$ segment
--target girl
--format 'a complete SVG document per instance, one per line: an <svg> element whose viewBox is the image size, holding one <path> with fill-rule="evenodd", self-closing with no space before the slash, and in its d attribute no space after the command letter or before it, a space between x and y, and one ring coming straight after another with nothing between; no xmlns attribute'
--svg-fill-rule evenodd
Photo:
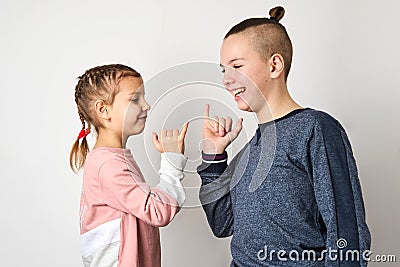
<svg viewBox="0 0 400 267"><path fill-rule="evenodd" d="M221 67L224 73L223 84L234 98L240 110L256 113L259 125L255 135L233 159L228 166L225 149L240 133L242 125L241 119L232 130L232 118L209 118L209 105L205 107L205 119L203 129L203 163L197 168L202 180L200 198L212 231L218 237L233 236L231 242L232 266L365 266L370 243L370 234L366 223L363 200L355 162L347 135L338 121L324 112L302 107L291 98L286 83L292 61L292 45L284 26L278 21L285 15L282 6L270 10L270 18L250 18L234 26L224 38L220 52Z"/></svg>
<svg viewBox="0 0 400 267"><path fill-rule="evenodd" d="M187 160L184 156L184 140L188 125L187 122L180 133L176 130L162 130L160 137L153 132L153 142L157 150L161 153L160 182L155 188L149 188L129 149L125 148L128 136L140 134L143 130L150 107L144 98L143 82L139 73L127 66L115 64L96 67L88 70L80 77L75 90L75 100L82 125L82 129L71 150L70 159L71 168L76 172L84 167L80 214L80 227L82 247L82 255L84 266L117 266L121 267L146 266L152 267L161 265L160 239L158 227L167 225L175 216L185 200L185 194L180 182L183 178L183 170ZM93 150L89 152L86 138L92 125L98 135Z"/></svg>

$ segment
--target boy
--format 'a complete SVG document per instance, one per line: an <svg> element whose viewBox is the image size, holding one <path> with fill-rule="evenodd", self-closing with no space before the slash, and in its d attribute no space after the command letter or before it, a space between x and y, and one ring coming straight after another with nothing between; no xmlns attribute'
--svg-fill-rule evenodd
<svg viewBox="0 0 400 267"><path fill-rule="evenodd" d="M224 74L223 84L234 97L240 110L256 113L260 125L253 137L228 165L225 149L240 133L242 125L240 119L233 130L231 117L209 119L209 105L205 107L205 118L203 130L203 163L197 168L202 180L200 199L213 233L218 237L233 236L231 243L232 266L366 266L365 254L370 248L370 234L366 223L363 200L355 162L347 135L339 122L326 113L308 108L303 108L291 98L286 83L292 59L292 44L284 26L278 22L285 15L282 6L270 10L270 18L250 18L236 25L226 34L221 49L221 64Z"/></svg>

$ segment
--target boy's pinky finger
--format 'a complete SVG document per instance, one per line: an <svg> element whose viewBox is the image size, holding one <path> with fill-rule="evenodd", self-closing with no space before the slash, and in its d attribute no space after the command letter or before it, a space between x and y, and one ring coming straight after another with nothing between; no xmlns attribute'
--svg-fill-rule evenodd
<svg viewBox="0 0 400 267"><path fill-rule="evenodd" d="M242 124L243 120L241 117L236 124L236 126L234 130L233 129L234 137L235 139L239 134L242 128Z"/></svg>

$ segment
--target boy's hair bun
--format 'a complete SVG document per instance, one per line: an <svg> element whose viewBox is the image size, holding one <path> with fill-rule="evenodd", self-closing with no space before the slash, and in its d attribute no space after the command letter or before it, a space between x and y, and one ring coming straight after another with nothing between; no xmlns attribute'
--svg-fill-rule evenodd
<svg viewBox="0 0 400 267"><path fill-rule="evenodd" d="M275 21L278 22L282 19L285 13L285 9L283 7L279 6L273 8L269 10L270 19Z"/></svg>

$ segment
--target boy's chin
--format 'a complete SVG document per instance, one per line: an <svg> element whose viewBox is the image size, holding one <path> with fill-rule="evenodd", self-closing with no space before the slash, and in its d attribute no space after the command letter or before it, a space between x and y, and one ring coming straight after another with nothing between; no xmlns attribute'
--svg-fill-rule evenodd
<svg viewBox="0 0 400 267"><path fill-rule="evenodd" d="M250 106L243 102L239 102L241 103L238 103L238 107L241 111L252 112L254 111L250 108Z"/></svg>

